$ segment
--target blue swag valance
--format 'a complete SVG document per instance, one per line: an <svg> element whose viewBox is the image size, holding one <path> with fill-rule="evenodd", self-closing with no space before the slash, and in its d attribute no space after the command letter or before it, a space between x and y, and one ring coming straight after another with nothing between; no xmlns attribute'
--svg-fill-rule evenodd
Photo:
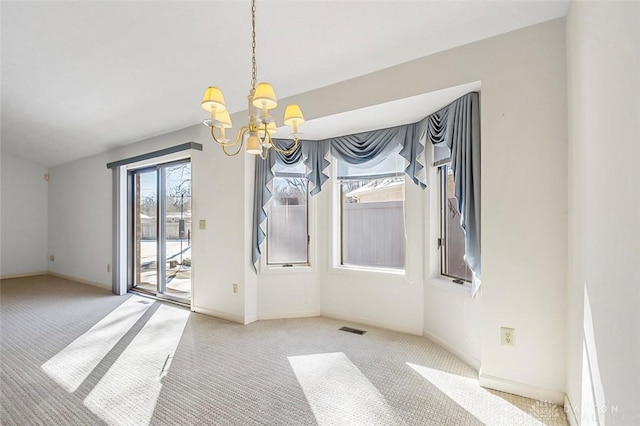
<svg viewBox="0 0 640 426"><path fill-rule="evenodd" d="M463 96L440 110L415 123L316 141L302 140L295 152L284 154L271 149L266 161L256 157L252 259L255 268L261 254L261 245L266 236L263 226L267 217L265 207L271 197L271 184L274 176L272 169L275 163L287 165L305 164L312 197L320 192L329 177L327 173L331 156L353 165L361 164L385 157L399 148L399 154L407 163L404 170L414 183L423 189L427 187L427 175L425 167L425 143L428 138L436 146L449 149L451 153L451 166L454 171L455 187L465 238L466 261L476 277L480 276L480 141L478 93L473 92ZM290 140L274 139L273 143L280 149L290 149L294 143Z"/></svg>

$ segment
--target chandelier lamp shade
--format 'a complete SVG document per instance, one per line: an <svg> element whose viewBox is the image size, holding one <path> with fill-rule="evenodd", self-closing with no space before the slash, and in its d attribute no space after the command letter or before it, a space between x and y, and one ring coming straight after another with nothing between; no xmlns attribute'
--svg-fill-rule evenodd
<svg viewBox="0 0 640 426"><path fill-rule="evenodd" d="M287 149L282 149L273 144L271 137L276 132L277 128L274 118L270 115L269 111L277 107L278 103L273 87L269 83L263 82L257 84L257 70L255 50L256 45L255 16L256 9L255 0L251 0L252 34L252 71L251 86L248 96L248 123L240 128L233 140L227 138L226 131L232 127L230 115L227 109L222 91L217 87L211 86L206 89L201 104L202 108L209 113L209 117L202 123L210 128L212 140L220 145L225 155L232 156L239 154L245 145L247 154L258 155L265 160L268 155L268 151L272 148L281 153L291 153L298 147L300 134L298 128L305 120L299 105L291 104L286 107L284 117L284 125L292 127L293 132L289 135L294 143ZM238 146L229 152L227 148Z"/></svg>

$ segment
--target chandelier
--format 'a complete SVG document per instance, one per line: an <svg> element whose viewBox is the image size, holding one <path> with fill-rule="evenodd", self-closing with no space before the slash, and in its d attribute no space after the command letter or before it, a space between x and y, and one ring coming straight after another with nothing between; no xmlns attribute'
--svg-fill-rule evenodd
<svg viewBox="0 0 640 426"><path fill-rule="evenodd" d="M288 149L280 149L272 143L271 135L276 132L276 124L269 111L277 106L277 101L273 87L269 83L263 82L256 85L257 77L257 69L255 53L256 37L255 0L251 0L252 34L252 68L251 87L248 97L248 124L241 127L233 141L226 137L226 130L232 127L230 116L225 104L222 92L219 88L211 86L206 89L200 106L211 115L203 123L210 128L212 140L219 144L226 156L234 156L242 152L242 148L246 143L246 153L257 155L266 160L270 148L282 153L291 153L298 147L299 141L298 125L304 123L304 118L299 106L295 104L288 105L285 110L284 119L284 125L292 127L293 131L290 135L293 140L293 145ZM230 152L226 149L238 145L236 151Z"/></svg>

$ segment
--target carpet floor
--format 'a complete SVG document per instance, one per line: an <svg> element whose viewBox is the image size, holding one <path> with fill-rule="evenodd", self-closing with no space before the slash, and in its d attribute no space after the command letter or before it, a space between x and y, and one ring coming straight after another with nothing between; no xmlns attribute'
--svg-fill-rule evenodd
<svg viewBox="0 0 640 426"><path fill-rule="evenodd" d="M194 313L180 307L134 295L114 296L101 289L50 276L2 280L0 296L0 372L1 424L6 425L422 425L567 425L562 407L479 387L476 371L428 339L323 317L262 321L245 326ZM343 325L367 331L363 336L339 330Z"/></svg>

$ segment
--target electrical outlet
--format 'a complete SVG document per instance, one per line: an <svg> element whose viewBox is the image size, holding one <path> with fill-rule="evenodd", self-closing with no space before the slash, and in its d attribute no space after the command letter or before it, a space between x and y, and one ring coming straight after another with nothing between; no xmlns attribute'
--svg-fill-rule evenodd
<svg viewBox="0 0 640 426"><path fill-rule="evenodd" d="M202 230L206 230L206 220L199 220L199 229Z"/></svg>
<svg viewBox="0 0 640 426"><path fill-rule="evenodd" d="M49 258L50 261L53 262L55 261L55 259L54 255L50 255Z"/></svg>
<svg viewBox="0 0 640 426"><path fill-rule="evenodd" d="M111 272L111 268L110 264L107 264L107 271L108 273Z"/></svg>
<svg viewBox="0 0 640 426"><path fill-rule="evenodd" d="M511 328L503 327L501 327L501 343L502 345L511 346L515 346L515 329Z"/></svg>
<svg viewBox="0 0 640 426"><path fill-rule="evenodd" d="M232 286L232 294L238 294L238 285L237 283L233 283Z"/></svg>

